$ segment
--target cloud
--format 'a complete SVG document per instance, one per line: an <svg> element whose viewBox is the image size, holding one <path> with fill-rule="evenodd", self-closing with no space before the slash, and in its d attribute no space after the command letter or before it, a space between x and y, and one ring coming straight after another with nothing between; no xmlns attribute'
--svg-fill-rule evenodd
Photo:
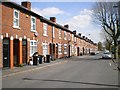
<svg viewBox="0 0 120 90"><path fill-rule="evenodd" d="M62 23L67 24L69 24L70 30L76 30L78 34L79 33L82 33L82 37L84 34L86 36L95 42L103 41L102 32L102 28L101 30L100 26L95 25L95 23L93 23L93 18L92 17L93 11L88 9L84 9L82 10L81 10L79 14L74 16L66 21L65 22L63 21L62 20L61 25Z"/></svg>
<svg viewBox="0 0 120 90"><path fill-rule="evenodd" d="M40 15L45 16L50 16L55 15L64 14L64 11L63 11L58 8L54 7L49 7L47 8L42 9L36 8L32 8L32 12L33 11Z"/></svg>
<svg viewBox="0 0 120 90"><path fill-rule="evenodd" d="M86 27L91 23L92 19L91 14L92 16L93 11L91 10L83 9L85 10L80 11L79 15L74 16L65 23L68 23L70 25L71 29L78 28L82 28Z"/></svg>

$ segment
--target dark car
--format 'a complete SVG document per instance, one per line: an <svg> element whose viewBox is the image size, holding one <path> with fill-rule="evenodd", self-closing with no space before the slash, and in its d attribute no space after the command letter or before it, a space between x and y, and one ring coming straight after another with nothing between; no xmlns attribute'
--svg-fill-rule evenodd
<svg viewBox="0 0 120 90"><path fill-rule="evenodd" d="M91 52L91 55L95 55L95 52Z"/></svg>

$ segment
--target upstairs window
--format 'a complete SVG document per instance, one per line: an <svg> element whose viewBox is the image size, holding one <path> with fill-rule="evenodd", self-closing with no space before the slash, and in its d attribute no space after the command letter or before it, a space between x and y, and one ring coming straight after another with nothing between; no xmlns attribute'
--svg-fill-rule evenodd
<svg viewBox="0 0 120 90"><path fill-rule="evenodd" d="M19 11L15 10L14 11L14 16L13 27L19 28Z"/></svg>
<svg viewBox="0 0 120 90"><path fill-rule="evenodd" d="M72 33L72 41L74 41L74 35Z"/></svg>
<svg viewBox="0 0 120 90"><path fill-rule="evenodd" d="M70 32L68 35L68 40L70 40Z"/></svg>
<svg viewBox="0 0 120 90"><path fill-rule="evenodd" d="M43 23L43 32L44 30L43 35L46 36L47 36L47 24L45 23Z"/></svg>
<svg viewBox="0 0 120 90"><path fill-rule="evenodd" d="M64 31L64 38L66 41L66 31Z"/></svg>
<svg viewBox="0 0 120 90"><path fill-rule="evenodd" d="M35 33L36 29L36 18L32 16L31 17L31 31L34 31Z"/></svg>
<svg viewBox="0 0 120 90"><path fill-rule="evenodd" d="M75 36L75 41L76 43L77 39Z"/></svg>
<svg viewBox="0 0 120 90"><path fill-rule="evenodd" d="M63 30L59 29L59 39L61 39L62 35L62 31Z"/></svg>

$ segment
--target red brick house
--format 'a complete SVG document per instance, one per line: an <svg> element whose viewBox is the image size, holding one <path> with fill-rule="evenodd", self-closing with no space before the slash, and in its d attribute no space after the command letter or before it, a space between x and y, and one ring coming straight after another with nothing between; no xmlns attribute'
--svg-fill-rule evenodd
<svg viewBox="0 0 120 90"><path fill-rule="evenodd" d="M45 58L47 54L50 54L52 57L52 59L67 57L69 56L69 57L74 55L79 56L80 52L83 53L84 53L83 48L89 47L93 49L96 48L96 45L90 41L89 42L85 40L85 39L78 35L76 35L76 32L73 32L70 30L68 25L62 26L58 24L57 25L56 18L54 17L50 17L50 20L47 19L31 11L31 3L29 2L22 2L21 6L13 2L3 2L0 5L2 8L2 12L0 20L0 28L0 30L2 26L2 29L0 33L1 36L0 41L0 49L0 53L4 53L0 55L0 65L1 67L5 67L12 68L19 65L20 64L28 64L30 59L35 52L37 52L40 54L45 56ZM90 44L87 46L85 45Z"/></svg>

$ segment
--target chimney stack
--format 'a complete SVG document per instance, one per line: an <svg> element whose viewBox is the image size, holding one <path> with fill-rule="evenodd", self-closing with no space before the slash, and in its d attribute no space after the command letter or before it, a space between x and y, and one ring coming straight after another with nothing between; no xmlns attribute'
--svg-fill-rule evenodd
<svg viewBox="0 0 120 90"><path fill-rule="evenodd" d="M81 36L83 37L84 40L85 38L85 36Z"/></svg>
<svg viewBox="0 0 120 90"><path fill-rule="evenodd" d="M29 10L31 10L31 2L28 1L24 1L20 4Z"/></svg>
<svg viewBox="0 0 120 90"><path fill-rule="evenodd" d="M67 24L63 26L66 28L69 29L69 25Z"/></svg>
<svg viewBox="0 0 120 90"><path fill-rule="evenodd" d="M76 30L74 30L73 33L76 34Z"/></svg>
<svg viewBox="0 0 120 90"><path fill-rule="evenodd" d="M77 34L81 37L81 33Z"/></svg>
<svg viewBox="0 0 120 90"><path fill-rule="evenodd" d="M50 21L51 21L55 23L56 23L56 18L54 17L50 17Z"/></svg>

